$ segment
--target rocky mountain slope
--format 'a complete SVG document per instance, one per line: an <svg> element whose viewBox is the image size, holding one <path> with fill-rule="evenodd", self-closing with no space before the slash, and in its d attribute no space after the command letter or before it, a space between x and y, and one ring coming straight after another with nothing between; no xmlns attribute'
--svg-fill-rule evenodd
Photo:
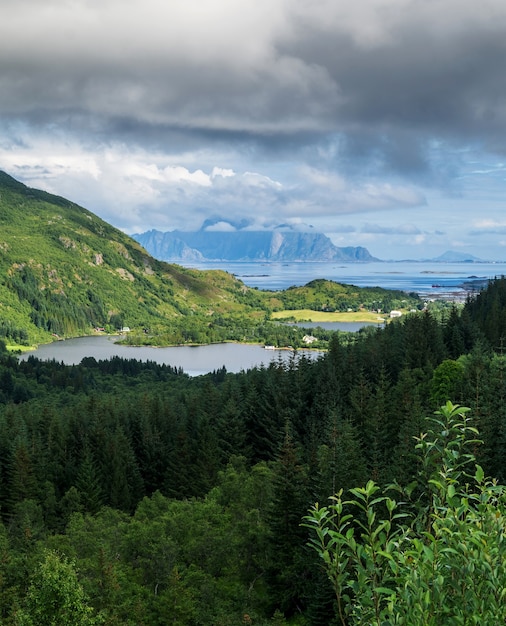
<svg viewBox="0 0 506 626"><path fill-rule="evenodd" d="M178 262L185 262L213 260L226 261L270 261L293 262L298 261L329 262L333 261L348 262L363 262L376 260L364 247L336 247L326 235L319 233L280 231L254 231L240 230L231 232L202 230L192 232L176 231L162 232L155 229L132 236L152 255L161 260Z"/></svg>

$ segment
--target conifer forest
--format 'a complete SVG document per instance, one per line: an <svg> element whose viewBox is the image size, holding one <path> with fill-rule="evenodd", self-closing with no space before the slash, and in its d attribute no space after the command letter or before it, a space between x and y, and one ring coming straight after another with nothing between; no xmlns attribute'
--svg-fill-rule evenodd
<svg viewBox="0 0 506 626"><path fill-rule="evenodd" d="M456 576L488 580L479 567L490 563L490 587L503 596L501 563L493 556L502 553L504 497L499 485L506 483L506 279L499 277L461 307L412 313L376 329L365 329L344 342L338 332L329 339L329 350L314 362L303 358L232 374L223 369L193 379L176 368L131 360L86 358L76 367L31 358L23 362L3 351L0 364L0 621L2 625L212 626L269 625L320 626L363 624L497 624L503 610L500 597L491 617L469 600L467 615L482 614L482 622L457 619L457 581L435 576L426 589L422 583L429 552L435 554L439 529L446 524L448 538L457 536L456 525L467 522L460 536L473 537L470 519L497 524L486 536L498 539L484 557L481 541L453 550L467 560ZM433 610L436 582L443 590L447 609ZM408 617L395 608L407 603L412 602ZM423 475L427 477L431 496L419 486ZM415 570L407 568L414 559L425 565ZM388 484L398 496L382 496ZM491 572L498 562L497 585ZM472 593L474 601L486 592Z"/></svg>

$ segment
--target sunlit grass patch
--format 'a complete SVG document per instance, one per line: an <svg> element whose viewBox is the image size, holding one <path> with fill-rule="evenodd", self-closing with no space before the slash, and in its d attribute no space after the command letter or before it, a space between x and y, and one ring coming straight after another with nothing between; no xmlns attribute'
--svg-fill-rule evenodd
<svg viewBox="0 0 506 626"><path fill-rule="evenodd" d="M380 324L386 321L384 317L375 313L367 311L335 312L315 311L308 309L300 309L298 310L288 310L273 312L271 317L278 320L293 318L297 321L326 322L371 322Z"/></svg>

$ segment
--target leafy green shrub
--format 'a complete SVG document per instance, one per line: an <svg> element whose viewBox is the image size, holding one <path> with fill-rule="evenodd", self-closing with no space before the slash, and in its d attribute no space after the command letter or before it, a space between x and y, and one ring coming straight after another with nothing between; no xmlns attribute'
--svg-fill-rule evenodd
<svg viewBox="0 0 506 626"><path fill-rule="evenodd" d="M350 490L352 498L346 501L339 492L328 507L314 506L304 520L314 533L311 542L323 561L325 569L335 591L338 617L342 625L383 625L432 626L470 624L493 626L506 621L506 487L484 477L483 469L476 464L472 449L477 443L477 432L466 415L469 409L448 403L436 413L433 429L417 438L416 447L421 454L422 466L419 483L403 489L393 484L401 495L400 499L392 498L371 480L365 487Z"/></svg>
<svg viewBox="0 0 506 626"><path fill-rule="evenodd" d="M87 603L86 598L77 576L73 563L56 553L49 550L45 552L44 559L34 573L25 601L25 607L16 613L16 626L54 626L58 624L66 624L76 626L95 626L104 622L101 618L93 616L93 610Z"/></svg>

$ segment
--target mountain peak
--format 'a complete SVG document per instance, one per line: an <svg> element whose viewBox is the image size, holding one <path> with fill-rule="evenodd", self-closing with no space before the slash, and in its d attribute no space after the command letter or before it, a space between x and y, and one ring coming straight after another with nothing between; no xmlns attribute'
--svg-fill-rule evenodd
<svg viewBox="0 0 506 626"><path fill-rule="evenodd" d="M225 230L203 230L192 232L175 231L163 232L153 230L132 236L137 241L157 259L174 262L191 260L191 249L195 261L199 255L201 260L230 262L239 261L277 261L288 262L297 261L330 262L334 261L347 262L365 262L378 260L371 256L367 249L362 247L336 247L328 237L322 233L275 230L254 231L246 230L235 231Z"/></svg>
<svg viewBox="0 0 506 626"><path fill-rule="evenodd" d="M456 263L465 262L483 262L483 260L471 254L463 252L450 250L445 252L441 255L431 260L438 262L452 262Z"/></svg>

